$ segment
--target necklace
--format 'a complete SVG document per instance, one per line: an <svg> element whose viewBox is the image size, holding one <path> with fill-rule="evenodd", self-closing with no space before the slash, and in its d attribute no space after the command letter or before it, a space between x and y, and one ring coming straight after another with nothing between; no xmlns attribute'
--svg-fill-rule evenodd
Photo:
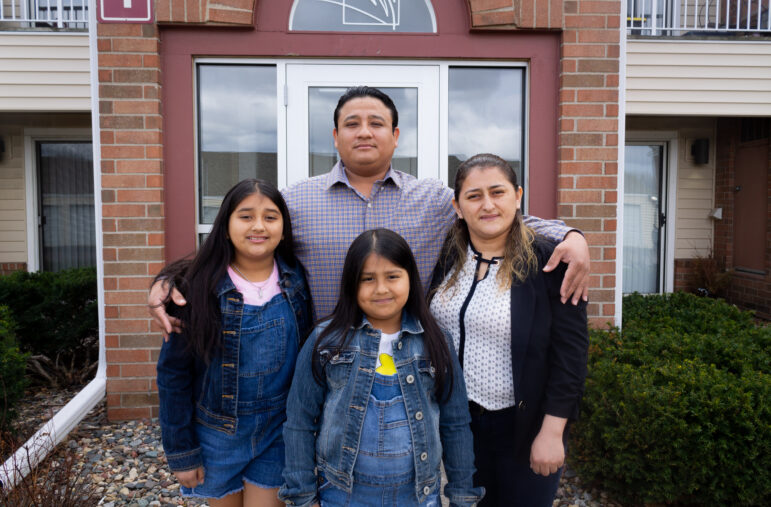
<svg viewBox="0 0 771 507"><path fill-rule="evenodd" d="M239 270L235 264L231 264L231 266L242 278L248 282L257 289L259 298L263 298L263 289L269 284L271 280L271 276L269 275L268 279L260 284L251 281Z"/></svg>

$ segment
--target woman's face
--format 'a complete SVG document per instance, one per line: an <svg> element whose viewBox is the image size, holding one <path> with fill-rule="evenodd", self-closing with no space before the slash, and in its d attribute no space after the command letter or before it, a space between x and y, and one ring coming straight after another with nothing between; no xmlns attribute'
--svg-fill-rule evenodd
<svg viewBox="0 0 771 507"><path fill-rule="evenodd" d="M522 189L514 187L502 170L496 167L477 167L470 170L461 187L458 200L453 200L453 205L459 218L463 219L467 224L471 241L476 245L480 245L484 243L503 246L521 203Z"/></svg>
<svg viewBox="0 0 771 507"><path fill-rule="evenodd" d="M260 193L254 193L243 199L235 208L229 219L228 230L228 236L235 249L235 262L237 266L246 267L253 263L272 258L275 249L283 238L283 218L277 205L271 200Z"/></svg>

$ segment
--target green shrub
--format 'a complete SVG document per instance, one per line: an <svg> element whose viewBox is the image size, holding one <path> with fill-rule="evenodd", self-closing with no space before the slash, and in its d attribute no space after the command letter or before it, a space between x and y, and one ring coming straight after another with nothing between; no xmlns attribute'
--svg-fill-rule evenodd
<svg viewBox="0 0 771 507"><path fill-rule="evenodd" d="M20 352L16 344L13 321L9 308L0 305L0 432L9 429L9 424L16 415L14 410L18 400L22 398L27 382L25 374L26 355Z"/></svg>
<svg viewBox="0 0 771 507"><path fill-rule="evenodd" d="M94 268L81 268L62 271L57 273L45 272L29 273L20 271L0 278L0 303L9 306L17 325L16 333L20 349L31 354L31 363L36 367L32 370L52 383L65 384L82 380L75 372L91 369L98 351L98 313L96 273Z"/></svg>
<svg viewBox="0 0 771 507"><path fill-rule="evenodd" d="M668 503L714 505L771 505L771 327L754 325L751 313L741 311L723 301L678 293L661 296L627 296L623 303L624 329L591 332L589 370L580 420L575 424L572 441L572 463L582 477L627 503Z"/></svg>

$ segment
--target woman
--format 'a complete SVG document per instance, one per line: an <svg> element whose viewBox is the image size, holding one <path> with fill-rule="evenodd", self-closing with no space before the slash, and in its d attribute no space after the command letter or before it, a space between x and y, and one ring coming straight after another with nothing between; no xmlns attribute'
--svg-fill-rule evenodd
<svg viewBox="0 0 771 507"><path fill-rule="evenodd" d="M523 224L521 206L522 190L511 167L502 158L489 154L478 154L461 164L456 175L454 207L458 216L445 244L445 252L433 275L431 309L439 324L451 333L464 374L472 419L476 471L474 485L486 487L486 495L480 506L551 506L564 461L568 421L576 418L585 380L588 338L585 302L577 306L561 303L559 291L565 265L550 273L541 271L556 244L537 236Z"/></svg>

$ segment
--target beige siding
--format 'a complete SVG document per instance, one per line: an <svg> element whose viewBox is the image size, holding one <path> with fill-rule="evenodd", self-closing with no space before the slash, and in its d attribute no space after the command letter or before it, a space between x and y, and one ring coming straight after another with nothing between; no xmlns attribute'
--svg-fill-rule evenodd
<svg viewBox="0 0 771 507"><path fill-rule="evenodd" d="M709 255L712 246L713 232L713 220L709 215L714 205L715 143L715 118L671 118L628 117L626 121L627 132L632 133L636 131L677 131L678 148L676 174L676 194L668 197L676 199L675 235L674 258L690 258ZM702 165L693 164L690 154L692 140L707 137L710 141L709 163Z"/></svg>
<svg viewBox="0 0 771 507"><path fill-rule="evenodd" d="M0 263L27 263L25 198L24 142L21 127L0 126L0 134L5 142L5 152L0 160L0 205Z"/></svg>
<svg viewBox="0 0 771 507"><path fill-rule="evenodd" d="M0 111L90 111L89 51L87 34L60 33L20 33L7 32L0 34Z"/></svg>
<svg viewBox="0 0 771 507"><path fill-rule="evenodd" d="M626 112L630 115L744 116L771 116L771 42L725 41L627 40Z"/></svg>

